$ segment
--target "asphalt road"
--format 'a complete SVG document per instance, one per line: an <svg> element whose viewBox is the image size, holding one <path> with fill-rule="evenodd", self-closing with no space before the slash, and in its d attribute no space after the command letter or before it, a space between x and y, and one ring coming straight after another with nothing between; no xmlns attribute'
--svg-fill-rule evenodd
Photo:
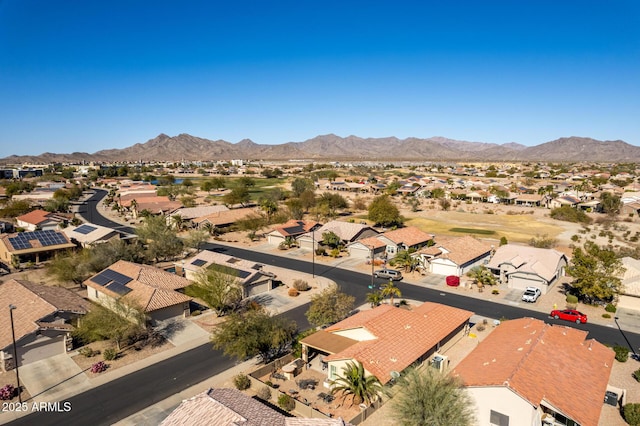
<svg viewBox="0 0 640 426"><path fill-rule="evenodd" d="M234 365L234 361L213 350L210 344L206 344L73 397L69 401L72 407L71 411L62 413L38 412L14 421L13 425L101 425L112 424L225 370ZM477 315L493 318L505 318L510 319L528 316L555 323L545 314L523 308L472 298L399 282L403 298L442 303L475 312ZM368 275L323 265L315 264L315 273L335 281L344 291L356 297L356 305L364 303L372 278ZM261 263L307 272L311 272L312 265L307 262L231 247L208 244L207 249L219 251ZM593 324L578 325L560 322L589 332L589 337L610 345L626 345L623 335L617 329ZM305 316L306 304L281 315L295 320L301 330L309 328ZM624 333L634 348L640 347L640 335L628 332ZM92 219L97 224L112 222L107 219L98 223L98 211L93 208ZM95 205L100 196L99 192L91 204ZM375 279L376 286L386 281Z"/></svg>

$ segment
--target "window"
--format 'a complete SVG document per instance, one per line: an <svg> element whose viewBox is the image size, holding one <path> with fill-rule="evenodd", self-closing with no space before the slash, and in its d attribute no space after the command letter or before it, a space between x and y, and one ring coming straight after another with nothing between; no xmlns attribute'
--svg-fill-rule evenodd
<svg viewBox="0 0 640 426"><path fill-rule="evenodd" d="M329 376L332 380L336 378L336 375L337 369L335 365L330 365L330 374Z"/></svg>
<svg viewBox="0 0 640 426"><path fill-rule="evenodd" d="M491 425L500 426L509 426L509 417L506 415L500 413L493 410L491 410L490 413L490 423Z"/></svg>

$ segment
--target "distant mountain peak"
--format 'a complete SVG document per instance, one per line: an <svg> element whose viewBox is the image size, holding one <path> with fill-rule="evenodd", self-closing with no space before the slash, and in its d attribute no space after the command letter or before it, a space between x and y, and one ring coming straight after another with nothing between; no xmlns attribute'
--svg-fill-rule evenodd
<svg viewBox="0 0 640 426"><path fill-rule="evenodd" d="M356 135L341 137L332 133L317 136L302 142L292 142L276 145L262 145L245 138L235 144L222 140L210 140L183 133L173 137L160 132L158 136L143 143L138 143L123 149L107 149L90 154L84 153L62 154L45 153L38 156L21 156L13 155L0 160L6 164L16 164L30 162L40 163L86 161L110 162L147 161L212 161L237 159L292 160L337 160L386 162L395 160L418 161L471 161L494 162L510 161L597 162L640 162L640 148L619 140L611 141L601 141L590 138L572 136L564 137L535 146L529 147L513 142L503 144L461 141L438 136L425 139L414 137L400 139L394 136L379 138L363 138Z"/></svg>

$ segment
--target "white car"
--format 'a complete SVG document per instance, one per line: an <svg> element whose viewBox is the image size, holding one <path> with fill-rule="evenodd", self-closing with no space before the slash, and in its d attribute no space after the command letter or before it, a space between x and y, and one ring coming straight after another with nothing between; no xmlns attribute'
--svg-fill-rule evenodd
<svg viewBox="0 0 640 426"><path fill-rule="evenodd" d="M526 302L533 303L538 299L541 294L541 290L539 288L535 287L527 287L525 291L522 296L522 300Z"/></svg>

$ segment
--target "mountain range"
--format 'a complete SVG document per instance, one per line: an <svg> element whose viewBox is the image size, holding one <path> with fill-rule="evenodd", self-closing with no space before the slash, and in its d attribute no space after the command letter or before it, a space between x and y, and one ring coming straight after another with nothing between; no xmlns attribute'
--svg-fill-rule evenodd
<svg viewBox="0 0 640 426"><path fill-rule="evenodd" d="M164 133L144 143L139 143L126 148L101 150L92 154L81 152L67 154L45 153L35 156L21 156L15 155L0 159L0 163L7 164L37 163L120 162L153 161L209 161L239 159L264 160L307 160L370 161L477 161L594 162L640 162L640 148L620 140L603 141L582 137L566 137L530 147L515 143L502 144L461 141L441 137L400 139L395 137L375 138L363 138L356 136L342 137L332 134L318 136L303 142L290 142L274 145L256 144L248 138L234 144L223 140L210 140L185 134L172 137Z"/></svg>

